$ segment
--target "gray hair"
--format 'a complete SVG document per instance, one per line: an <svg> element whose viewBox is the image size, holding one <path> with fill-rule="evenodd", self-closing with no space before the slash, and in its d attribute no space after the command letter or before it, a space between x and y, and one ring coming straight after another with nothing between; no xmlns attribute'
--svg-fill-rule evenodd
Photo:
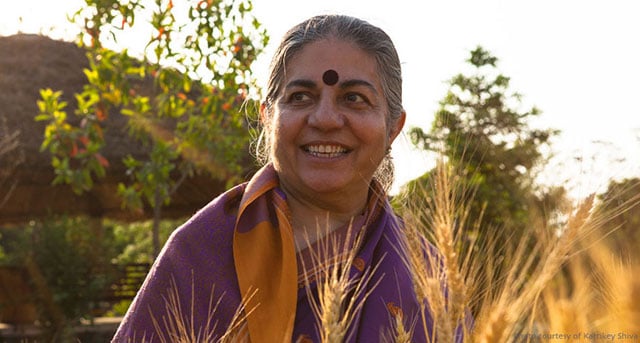
<svg viewBox="0 0 640 343"><path fill-rule="evenodd" d="M285 65L289 61L308 44L332 37L351 42L366 52L375 57L381 83L382 90L388 106L387 126L399 119L404 111L402 104L402 85L401 64L395 47L389 36L381 29L361 19L342 15L319 15L311 18L295 26L285 34L271 61L266 93L263 103L266 111L265 125L269 125L273 105L280 94L284 83ZM374 176L387 191L393 181L393 166L390 155L387 154L376 172ZM256 157L261 164L266 164L270 158L270 144L268 136L263 129L256 144Z"/></svg>

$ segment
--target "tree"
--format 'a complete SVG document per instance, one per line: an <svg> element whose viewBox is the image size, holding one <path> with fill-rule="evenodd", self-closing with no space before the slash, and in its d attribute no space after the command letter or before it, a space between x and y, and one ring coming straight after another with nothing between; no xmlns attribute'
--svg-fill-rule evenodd
<svg viewBox="0 0 640 343"><path fill-rule="evenodd" d="M131 177L131 183L119 185L118 192L125 206L139 210L145 202L154 210L154 255L159 252L158 228L162 206L171 202L171 195L184 179L197 172L207 172L219 179L236 182L242 171L242 162L250 138L247 121L240 109L256 88L249 68L267 43L268 37L258 21L250 15L251 1L212 0L186 1L174 4L172 0L134 0L125 2L114 0L86 0L86 5L75 14L74 21L84 25L78 42L86 48L91 67L85 71L87 82L82 93L77 95L76 126L69 120L59 92L43 89L38 120L48 121L42 146L52 154L52 163L57 175L54 183L70 184L78 194L92 188L95 179L106 175L110 163L101 152L105 146L103 126L109 115L122 115L128 118L128 134L149 148L144 156L129 156L123 160ZM145 30L149 33L142 56L136 59L126 50L118 52L106 48Z"/></svg>
<svg viewBox="0 0 640 343"><path fill-rule="evenodd" d="M427 132L419 128L411 128L410 135L413 143L421 148L444 156L464 180L464 188L473 195L469 204L468 222L464 223L470 234L480 241L478 246L483 246L490 237L498 237L502 243L510 239L517 241L519 233L533 225L534 221L544 218L536 223L546 223L545 212L558 206L564 194L562 189L544 190L535 185L535 174L544 158L542 150L559 131L548 129L535 129L530 126L530 120L541 113L536 107L522 110L522 96L509 90L509 78L496 71L497 59L480 46L471 51L468 61L473 71L470 75L458 74L449 81L450 87L435 115L431 129ZM416 187L428 190L433 171L428 173L409 184L405 189L409 192L416 192ZM415 198L422 195L408 195Z"/></svg>

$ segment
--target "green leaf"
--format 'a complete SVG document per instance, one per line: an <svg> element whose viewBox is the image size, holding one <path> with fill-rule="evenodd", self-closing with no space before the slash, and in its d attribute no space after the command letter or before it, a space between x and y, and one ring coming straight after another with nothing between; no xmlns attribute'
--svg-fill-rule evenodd
<svg viewBox="0 0 640 343"><path fill-rule="evenodd" d="M132 110L127 108L123 108L121 111L121 114L128 116L133 116L137 114L138 113Z"/></svg>
<svg viewBox="0 0 640 343"><path fill-rule="evenodd" d="M36 121L44 121L52 119L50 118L52 117L48 114L39 114L41 115L37 115L34 119ZM38 104L39 106L41 102L39 100Z"/></svg>

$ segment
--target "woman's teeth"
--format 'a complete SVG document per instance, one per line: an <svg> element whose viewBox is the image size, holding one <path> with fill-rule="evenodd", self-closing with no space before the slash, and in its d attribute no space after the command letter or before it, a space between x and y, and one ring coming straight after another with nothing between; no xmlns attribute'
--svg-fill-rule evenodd
<svg viewBox="0 0 640 343"><path fill-rule="evenodd" d="M336 157L343 154L348 151L344 147L333 145L312 145L305 148L306 151L317 157L324 157L329 158Z"/></svg>

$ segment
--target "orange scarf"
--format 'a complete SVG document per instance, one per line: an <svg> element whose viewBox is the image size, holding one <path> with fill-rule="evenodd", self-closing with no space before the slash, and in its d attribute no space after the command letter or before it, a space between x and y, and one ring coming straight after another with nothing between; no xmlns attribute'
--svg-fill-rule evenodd
<svg viewBox="0 0 640 343"><path fill-rule="evenodd" d="M277 174L271 165L267 165L258 172L247 185L239 207L234 233L233 246L234 261L241 294L245 302L246 320L250 338L254 341L291 342L295 318L297 297L297 272L296 253L288 207L282 194L276 188L279 183Z"/></svg>

